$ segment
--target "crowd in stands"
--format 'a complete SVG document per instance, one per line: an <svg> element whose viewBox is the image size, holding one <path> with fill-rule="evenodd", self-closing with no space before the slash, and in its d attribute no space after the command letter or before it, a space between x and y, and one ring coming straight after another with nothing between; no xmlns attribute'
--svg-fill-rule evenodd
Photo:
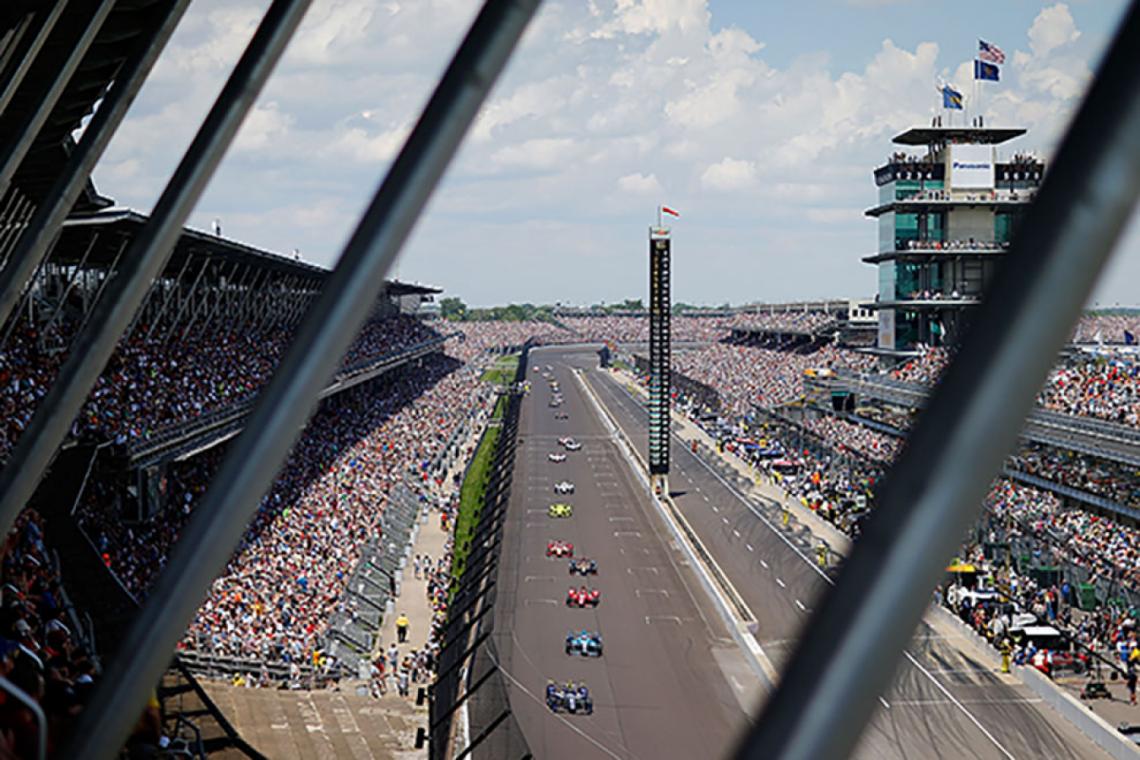
<svg viewBox="0 0 1140 760"><path fill-rule="evenodd" d="M896 380L925 385L933 385L938 379L942 372L948 364L952 355L949 349L936 347L928 349L920 356L909 359L894 368L888 373L890 377Z"/></svg>
<svg viewBox="0 0 1140 760"><path fill-rule="evenodd" d="M934 250L939 251L984 250L1006 250L1009 246L1008 242L983 241L971 238L964 240L938 241L903 240L898 242L898 250Z"/></svg>
<svg viewBox="0 0 1140 760"><path fill-rule="evenodd" d="M780 459L750 459L771 474L791 497L802 500L824 517L849 530L853 523L845 513L862 501L852 498L855 493L869 495L875 481L898 453L900 439L832 416L808 417L803 424L824 446L804 446L802 434L795 434L790 427L781 432L769 426L769 433L787 454ZM1065 559L1098 575L1124 580L1140 593L1140 531L1078 508L1061 508L1060 500L1053 493L1001 478L986 501L991 514L1016 518L1023 531L1056 544ZM782 396L803 392L795 387L802 377L802 370L789 377L772 373L775 358L794 359L786 354L775 357L771 365L751 354L707 354L705 360L692 358L705 352L678 352L674 354L674 370L709 385L728 403L722 405L722 419L711 429L710 422L700 414L699 405L681 398L679 406L692 412L691 416L717 436L724 434L723 424L731 425L751 411L739 402L742 388L746 397L753 394L772 396L774 390ZM1129 504L1137 502L1135 474L1127 466L1113 466L1086 456L1036 447L1011 460L1011 466L1037 476L1061 482ZM920 382L924 376L936 375L947 359L943 352L932 352L896 370L896 377ZM748 459L744 448L728 445ZM857 455L855 458L842 456L846 451ZM722 350L738 347L718 346Z"/></svg>
<svg viewBox="0 0 1140 760"><path fill-rule="evenodd" d="M380 537L381 510L389 491L400 479L422 480L429 477L430 465L459 424L487 401L474 367L462 367L456 359L435 353L393 379L383 378L326 400L310 422L221 577L217 579L180 647L227 655L299 663L312 656L367 540ZM132 592L143 597L207 484L215 463L208 458L172 473L168 482L169 507L160 518L143 527L122 528L112 505L98 499L82 508L81 523L108 563Z"/></svg>
<svg viewBox="0 0 1140 760"><path fill-rule="evenodd" d="M901 439L874 431L867 427L833 416L809 417L805 422L806 427L819 435L839 450L852 450L876 461L887 462L893 461L899 451Z"/></svg>
<svg viewBox="0 0 1140 760"><path fill-rule="evenodd" d="M1140 506L1140 482L1136 478L1136 467L1055 447L1048 447L1038 444L1025 444L1010 459L1010 465L1013 469L1102 497L1126 506Z"/></svg>
<svg viewBox="0 0 1140 760"><path fill-rule="evenodd" d="M117 348L72 427L73 438L127 442L146 438L162 428L185 424L205 415L250 400L268 381L296 333L292 328L225 328L195 331L188 335L173 335L168 339L160 330L147 339L147 325L139 325ZM0 461L7 457L59 370L65 354L40 350L35 329L17 329L0 351L0 405L5 421L0 436ZM418 319L403 315L370 320L346 353L340 372L354 372L386 355L438 337L438 333Z"/></svg>
<svg viewBox="0 0 1140 760"><path fill-rule="evenodd" d="M1115 315L1083 315L1079 320L1074 330L1072 338L1073 343L1096 344L1102 343L1111 344L1123 344L1128 342L1126 333L1135 337L1140 335L1140 316L1119 314Z"/></svg>
<svg viewBox="0 0 1140 760"><path fill-rule="evenodd" d="M804 372L809 369L846 367L855 370L870 370L874 360L864 355L829 346L805 355L754 347L717 343L698 350L675 351L672 356L673 370L720 391L724 409L733 416L748 414L754 404L774 408L803 396Z"/></svg>
<svg viewBox="0 0 1140 760"><path fill-rule="evenodd" d="M446 322L441 325L441 329L445 331L455 330L463 334L463 340L453 349L461 360L468 361L486 350L520 346L532 339L538 344L567 343L576 341L575 335L560 327L547 322L536 321L518 322L494 321L469 321L467 322Z"/></svg>
<svg viewBox="0 0 1140 760"><path fill-rule="evenodd" d="M888 156L887 164L896 164L919 165L928 166L932 164L933 158L929 155L922 155L910 154L903 151L896 151Z"/></svg>
<svg viewBox="0 0 1140 760"><path fill-rule="evenodd" d="M5 541L0 576L0 673L34 700L44 711L48 724L48 754L55 750L92 692L98 674L97 661L69 620L60 574L46 541L43 518L29 507L21 513ZM35 716L22 703L4 693L0 697L0 757L36 757L39 740Z"/></svg>
<svg viewBox="0 0 1140 760"><path fill-rule="evenodd" d="M735 316L731 324L732 328L771 331L803 332L809 333L836 321L836 315L820 311L796 311L770 311L744 312Z"/></svg>
<svg viewBox="0 0 1140 760"><path fill-rule="evenodd" d="M560 321L582 341L590 342L643 343L649 342L649 316L601 316L563 317ZM727 335L729 330L735 323L735 319L724 317L689 316L673 315L670 322L672 340L676 342L695 342L719 340Z"/></svg>
<svg viewBox="0 0 1140 760"><path fill-rule="evenodd" d="M1133 426L1140 424L1140 364L1130 357L1112 358L1081 356L1066 362L1052 371L1041 392L1039 402L1045 408L1073 415L1092 417Z"/></svg>

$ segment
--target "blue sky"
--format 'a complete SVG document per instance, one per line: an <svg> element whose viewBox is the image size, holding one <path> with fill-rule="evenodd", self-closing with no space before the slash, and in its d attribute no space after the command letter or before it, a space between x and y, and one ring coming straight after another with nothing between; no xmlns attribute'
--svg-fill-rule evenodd
<svg viewBox="0 0 1140 760"><path fill-rule="evenodd" d="M890 135L928 121L938 103L935 82L944 78L969 91L969 61L978 36L1002 46L1009 58L1000 84L988 87L983 105L989 124L1029 126L1031 132L1009 150L1033 150L1049 158L1125 5L1117 2L815 0L781 3L690 0L591 0L546 3L404 250L398 275L436 284L476 305L514 301L590 303L645 295L645 233L658 202L682 209L675 230L674 295L680 301L711 303L869 296L875 288L875 271L858 260L875 247L876 226L861 214L877 197L870 173L890 150ZM390 163L477 6L468 0L318 0L191 221L203 229L218 217L227 236L332 265L357 216ZM123 204L148 211L268 3L239 0L197 0L94 176L100 189ZM1130 233L1096 296L1102 303L1140 303L1129 284L1140 272L1140 234Z"/></svg>

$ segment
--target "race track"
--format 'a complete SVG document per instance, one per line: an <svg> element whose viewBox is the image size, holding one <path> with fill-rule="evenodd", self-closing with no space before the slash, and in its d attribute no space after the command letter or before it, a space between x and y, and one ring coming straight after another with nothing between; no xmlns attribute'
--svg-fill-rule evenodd
<svg viewBox="0 0 1140 760"><path fill-rule="evenodd" d="M501 666L509 675L511 708L537 758L687 758L724 756L745 724L746 683L756 680L660 520L654 515L645 490L586 401L566 365L551 351L531 352L531 366L551 364L562 389L569 420L554 420L549 387L540 373L528 372L534 391L523 400L518 454L500 564L495 633ZM586 582L602 590L601 604L595 609L569 609L563 604L569 586L581 584L580 576L569 576L567 561L545 558L545 546L552 537L573 542L576 555L596 558L600 570ZM544 706L543 695L547 679L586 681L596 704L593 716L554 715ZM585 659L564 654L566 632L584 628L601 633L605 646L603 658ZM571 434L584 447L559 464L548 461L548 453L563 450L556 439ZM574 505L574 517L562 520L547 517L548 504L564 500ZM577 491L572 496L556 496L552 483L565 479L574 482Z"/></svg>
<svg viewBox="0 0 1140 760"><path fill-rule="evenodd" d="M548 403L551 393L541 373L528 372L534 391L523 401L519 446L499 572L495 635L503 669L509 675L511 708L536 757L690 758L727 756L763 689L760 676L751 669L646 494L646 488L594 412L568 368L584 367L583 377L635 445L646 441L646 411L619 382L598 371L593 350L532 350L530 366L553 366L570 419L558 421ZM923 625L914 640L892 688L882 696L877 714L855 755L867 758L1102 758L1108 756L1019 684L1003 679ZM765 510L743 498L726 480L680 445L674 445L670 481L675 501L758 621L757 639L777 669L785 661L826 582L797 541L762 519ZM600 573L588 582L603 591L597 610L567 609L563 603L571 582L565 561L545 558L546 541L555 537L573 542L576 555L597 559ZM594 716L551 715L541 699L547 679L586 681L596 702ZM606 656L590 660L568 657L562 648L566 632L585 628L602 633ZM574 436L584 447L559 465L546 460L564 434ZM549 519L545 510L552 501L570 501L576 510L568 520ZM552 484L565 478L575 483L575 495L557 497Z"/></svg>
<svg viewBox="0 0 1140 760"><path fill-rule="evenodd" d="M959 757L1014 758L1107 758L1103 751L1020 684L1001 679L989 667L949 644L924 622L917 632L892 688L881 697L879 709L856 754L868 758L955 758ZM787 535L781 537L779 522L761 520L761 505L747 502L726 479L674 440L670 486L677 504L759 621L758 642L778 669L790 654L800 627L807 621L816 598L822 593L827 583L815 568L808 548ZM604 373L588 372L589 383L632 440L641 441L647 438L647 412L621 384Z"/></svg>

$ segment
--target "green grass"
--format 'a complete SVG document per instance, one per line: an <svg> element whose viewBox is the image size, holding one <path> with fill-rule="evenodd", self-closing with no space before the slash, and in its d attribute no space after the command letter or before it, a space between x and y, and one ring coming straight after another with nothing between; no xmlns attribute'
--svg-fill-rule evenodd
<svg viewBox="0 0 1140 760"><path fill-rule="evenodd" d="M498 359L494 365L486 370L481 377L481 381L502 385L507 385L514 381L515 376L519 360L519 354L513 354Z"/></svg>
<svg viewBox="0 0 1140 760"><path fill-rule="evenodd" d="M500 395L497 400L496 404L491 416L491 421L500 420L504 417L507 403L507 395Z"/></svg>
<svg viewBox="0 0 1140 760"><path fill-rule="evenodd" d="M457 518L452 570L453 588L457 586L458 582L466 568L467 559L471 549L471 539L478 525L483 508L490 471L490 464L500 432L499 427L489 427L482 437L461 488L459 510ZM502 415L498 404L495 413Z"/></svg>

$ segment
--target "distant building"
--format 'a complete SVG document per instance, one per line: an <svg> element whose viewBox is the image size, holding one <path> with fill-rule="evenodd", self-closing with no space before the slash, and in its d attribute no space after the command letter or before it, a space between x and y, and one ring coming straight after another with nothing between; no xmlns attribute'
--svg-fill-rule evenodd
<svg viewBox="0 0 1140 760"><path fill-rule="evenodd" d="M875 301L868 305L878 313L877 354L906 356L926 347L957 342L969 312L978 304L1011 240L1018 219L1033 198L1045 172L1044 164L1031 156L1014 154L1003 160L995 147L1026 133L1025 129L1009 128L936 126L910 129L892 139L896 145L925 149L917 153L897 152L873 173L879 190L879 204L865 213L879 222L879 252L862 260L878 266L878 289Z"/></svg>

